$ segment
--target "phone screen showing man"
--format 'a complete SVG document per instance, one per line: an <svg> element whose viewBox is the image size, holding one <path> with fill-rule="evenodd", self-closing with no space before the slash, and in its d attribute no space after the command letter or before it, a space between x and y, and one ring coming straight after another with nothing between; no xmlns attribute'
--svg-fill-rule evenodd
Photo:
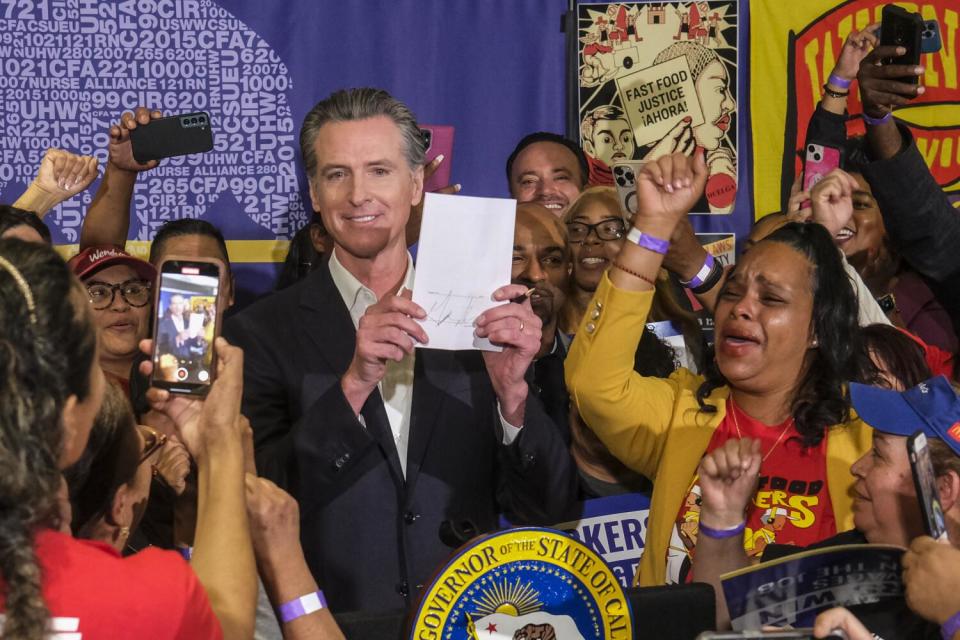
<svg viewBox="0 0 960 640"><path fill-rule="evenodd" d="M216 333L217 305L219 290L219 270L215 264L172 261L163 264L160 279L160 289L157 301L154 361L154 379L173 391L196 393L211 383L213 375L213 343Z"/></svg>

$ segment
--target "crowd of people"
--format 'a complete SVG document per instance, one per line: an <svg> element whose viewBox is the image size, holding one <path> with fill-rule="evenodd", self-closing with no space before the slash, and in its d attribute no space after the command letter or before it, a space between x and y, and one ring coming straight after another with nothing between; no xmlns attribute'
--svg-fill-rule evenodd
<svg viewBox="0 0 960 640"><path fill-rule="evenodd" d="M545 131L524 136L506 161L508 189L517 202L511 281L492 293L497 305L477 317L475 333L500 346L500 351L432 351L422 308L411 300L425 177L432 173L415 117L405 104L377 88L338 91L316 104L302 123L300 143L314 217L294 240L276 292L237 310L227 245L216 226L199 219L172 220L158 229L146 261L125 252L136 176L157 166L134 160L129 133L161 116L148 105L124 114L109 132L108 161L84 220L79 253L66 262L52 249L44 214L89 187L100 173L96 159L53 148L44 156L35 180L15 204L0 206L0 574L4 638L42 638L51 629L115 638L342 638L334 613L410 609L433 574L457 547L501 522L546 526L577 519L583 500L638 491L652 496L644 548L634 581L641 586L706 582L716 586L718 629L730 625L719 577L725 572L828 544L878 542L902 546L906 597L891 607L825 611L816 622L818 638L839 627L851 639L960 637L960 303L960 217L928 170L908 130L890 114L918 94L919 67L880 63L898 52L880 45L872 28L849 35L807 135L848 149L845 164L756 223L735 266L725 268L699 244L687 215L702 197L710 171L698 146L648 161L636 179L637 214L624 213L614 188L590 184L591 167L577 143ZM928 436L950 545L925 537L906 447L907 437L919 429ZM158 267L169 257L221 260L225 268L218 300L156 295ZM155 386L153 334L169 357L197 357L214 344L216 376L205 396L183 396ZM846 96L856 80L867 124L864 138L846 139ZM683 347L665 343L652 323L672 323ZM228 310L221 337L213 334L215 308ZM700 328L712 318L712 341Z"/></svg>

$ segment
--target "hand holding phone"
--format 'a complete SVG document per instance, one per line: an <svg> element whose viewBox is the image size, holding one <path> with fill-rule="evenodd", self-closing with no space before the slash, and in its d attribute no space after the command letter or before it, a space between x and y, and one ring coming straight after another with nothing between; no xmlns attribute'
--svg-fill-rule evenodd
<svg viewBox="0 0 960 640"><path fill-rule="evenodd" d="M453 193L457 191L440 191L450 187L454 136L454 127L446 125L422 125L420 129L426 148L425 160L426 166L430 168L436 157L444 156L439 165L433 166L430 175L426 175L423 189L425 193L443 192L448 193Z"/></svg>
<svg viewBox="0 0 960 640"><path fill-rule="evenodd" d="M918 431L908 438L907 445L918 500L926 531L929 536L940 542L948 542L945 518L941 504L935 473L926 436L922 431Z"/></svg>
<svg viewBox="0 0 960 640"><path fill-rule="evenodd" d="M129 132L133 155L137 162L143 164L164 158L210 151L213 147L213 138L209 114L204 112L195 112L150 120L148 124L142 124Z"/></svg>
<svg viewBox="0 0 960 640"><path fill-rule="evenodd" d="M166 389L173 393L189 395L206 395L217 371L213 343L220 332L222 279L226 268L216 259L205 260L171 257L161 265L154 307L153 363L152 386Z"/></svg>
<svg viewBox="0 0 960 640"><path fill-rule="evenodd" d="M896 5L888 4L883 7L880 38L880 46L896 46L905 48L905 53L899 56L882 58L881 63L885 65L918 65L920 61L922 34L924 30L924 22L918 13L909 12ZM916 84L919 78L915 75L898 78L902 82Z"/></svg>
<svg viewBox="0 0 960 640"><path fill-rule="evenodd" d="M812 142L807 145L804 162L803 177L803 191L809 192L813 186L833 170L841 167L842 150L829 145Z"/></svg>

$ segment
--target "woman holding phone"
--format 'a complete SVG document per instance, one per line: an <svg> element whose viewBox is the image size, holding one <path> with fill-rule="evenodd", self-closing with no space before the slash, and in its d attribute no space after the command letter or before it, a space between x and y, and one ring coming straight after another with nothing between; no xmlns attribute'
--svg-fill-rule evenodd
<svg viewBox="0 0 960 640"><path fill-rule="evenodd" d="M242 382L242 353L221 340L218 346L221 371L205 402L180 406L180 434L197 463L199 480L198 523L192 568L175 553L150 549L125 559L105 545L71 538L54 530L61 470L78 460L86 445L93 421L103 401L105 382L98 360L98 339L88 294L53 249L17 240L0 240L0 466L0 571L4 620L3 637L39 640L53 627L92 637L133 638L252 638L256 590L256 572L248 526L222 527L218 522L246 522L243 451L238 417Z"/></svg>

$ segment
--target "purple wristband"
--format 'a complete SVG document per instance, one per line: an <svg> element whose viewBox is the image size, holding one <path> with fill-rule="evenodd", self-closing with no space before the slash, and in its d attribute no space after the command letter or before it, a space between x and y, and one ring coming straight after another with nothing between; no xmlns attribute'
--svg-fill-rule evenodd
<svg viewBox="0 0 960 640"><path fill-rule="evenodd" d="M702 524L702 522L699 523L699 532L710 538L717 539L724 539L732 537L742 533L745 529L745 521L731 529L715 529Z"/></svg>
<svg viewBox="0 0 960 640"><path fill-rule="evenodd" d="M835 74L831 73L828 79L828 83L842 89L847 89L852 85L852 80L845 79Z"/></svg>
<svg viewBox="0 0 960 640"><path fill-rule="evenodd" d="M706 259L703 265L696 275L688 281L680 281L681 285L687 288L697 288L702 286L714 268L714 257L708 252Z"/></svg>
<svg viewBox="0 0 960 640"><path fill-rule="evenodd" d="M874 118L865 113L860 114L867 125L874 126L878 126L884 124L892 119L892 112L888 112L880 118Z"/></svg>
<svg viewBox="0 0 960 640"><path fill-rule="evenodd" d="M954 636L960 631L960 611L958 611L945 622L941 627L941 635L944 640L952 640Z"/></svg>
<svg viewBox="0 0 960 640"><path fill-rule="evenodd" d="M290 622L296 619L327 607L327 603L322 590L307 594L283 604L278 607L278 613L283 624Z"/></svg>
<svg viewBox="0 0 960 640"><path fill-rule="evenodd" d="M644 233L634 227L630 231L627 235L627 240L631 241L639 246L660 254L664 255L669 251L670 242Z"/></svg>

